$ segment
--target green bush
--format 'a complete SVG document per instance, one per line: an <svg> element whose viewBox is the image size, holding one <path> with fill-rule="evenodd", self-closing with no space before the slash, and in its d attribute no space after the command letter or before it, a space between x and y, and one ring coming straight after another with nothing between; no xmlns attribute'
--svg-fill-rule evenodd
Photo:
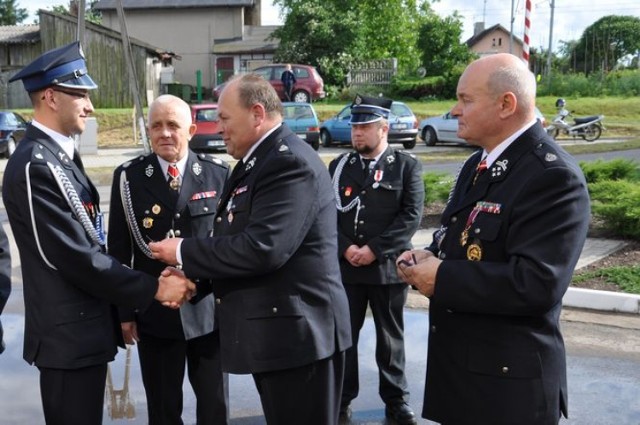
<svg viewBox="0 0 640 425"><path fill-rule="evenodd" d="M616 285L625 292L630 293L640 294L640 268L639 264L634 266L620 266L604 268L599 270L577 274L573 278L573 283L578 283L593 279L594 278L601 278L612 284Z"/></svg>
<svg viewBox="0 0 640 425"><path fill-rule="evenodd" d="M602 218L605 227L621 237L640 238L640 186L635 182L627 180L607 180L598 182L589 185L589 191L591 196L592 208L592 213L596 216Z"/></svg>
<svg viewBox="0 0 640 425"><path fill-rule="evenodd" d="M391 85L391 91L394 97L399 97L419 99L432 98L439 98L443 97L448 93L445 93L446 81L444 77L438 76L439 77L416 78L408 78L404 79L400 78L394 78Z"/></svg>
<svg viewBox="0 0 640 425"><path fill-rule="evenodd" d="M588 184L596 183L607 180L625 180L636 181L639 177L638 164L632 160L620 159L615 159L608 161L598 160L590 162L580 162L580 166L584 174Z"/></svg>
<svg viewBox="0 0 640 425"><path fill-rule="evenodd" d="M431 172L423 174L423 180L425 188L425 204L430 204L436 202L444 203L446 202L453 183L453 176L445 173L434 173Z"/></svg>

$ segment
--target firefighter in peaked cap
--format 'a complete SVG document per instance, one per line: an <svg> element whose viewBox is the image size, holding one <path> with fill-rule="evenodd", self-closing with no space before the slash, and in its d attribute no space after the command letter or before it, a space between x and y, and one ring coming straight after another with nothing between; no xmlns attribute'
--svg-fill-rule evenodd
<svg viewBox="0 0 640 425"><path fill-rule="evenodd" d="M33 119L7 164L3 178L2 195L11 227L21 256L25 307L24 360L38 367L40 375L40 391L46 425L81 425L102 423L107 364L114 359L118 343L124 347L118 319L112 304L145 311L155 298L175 307L190 297L194 286L177 271L167 270L168 277L158 278L127 268L105 253L104 221L99 206L99 194L85 173L75 146L74 136L84 130L85 120L94 110L88 93L98 87L89 75L79 42L76 42L44 53L11 78L11 82L21 80L30 97L34 110Z"/></svg>
<svg viewBox="0 0 640 425"><path fill-rule="evenodd" d="M417 420L409 404L409 391L404 369L405 364L403 310L409 288L402 283L395 270L395 262L406 246L411 246L411 237L418 227L421 219L424 199L424 187L421 177L421 163L412 155L388 145L389 117L392 101L384 98L357 95L351 107L351 129L353 152L344 154L331 162L329 169L333 179L335 198L338 214L338 250L342 280L349 300L353 346L346 351L345 375L339 416L346 421L351 415L350 403L359 393L358 368L358 339L368 305L372 312L376 329L376 360L379 371L379 395L386 406L384 415L401 425L417 424Z"/></svg>

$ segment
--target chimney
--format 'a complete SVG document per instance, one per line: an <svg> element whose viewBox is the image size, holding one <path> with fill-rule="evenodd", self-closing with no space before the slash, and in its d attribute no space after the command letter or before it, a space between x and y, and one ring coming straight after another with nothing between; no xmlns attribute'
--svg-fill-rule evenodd
<svg viewBox="0 0 640 425"><path fill-rule="evenodd" d="M485 22L478 22L474 23L474 36L478 35L480 33L485 30L484 23Z"/></svg>
<svg viewBox="0 0 640 425"><path fill-rule="evenodd" d="M79 5L77 0L70 0L69 5L69 14L73 16L79 16Z"/></svg>

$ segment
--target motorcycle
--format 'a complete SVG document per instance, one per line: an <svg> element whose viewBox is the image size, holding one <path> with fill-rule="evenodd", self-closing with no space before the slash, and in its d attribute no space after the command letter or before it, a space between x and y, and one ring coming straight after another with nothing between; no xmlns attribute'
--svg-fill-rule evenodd
<svg viewBox="0 0 640 425"><path fill-rule="evenodd" d="M597 115L581 118L574 118L574 124L570 124L565 121L566 118L570 117L573 113L563 108L559 110L557 115L546 129L547 133L555 139L561 134L574 137L580 137L587 142L591 142L596 140L600 137L603 130L606 130L602 123L605 115Z"/></svg>

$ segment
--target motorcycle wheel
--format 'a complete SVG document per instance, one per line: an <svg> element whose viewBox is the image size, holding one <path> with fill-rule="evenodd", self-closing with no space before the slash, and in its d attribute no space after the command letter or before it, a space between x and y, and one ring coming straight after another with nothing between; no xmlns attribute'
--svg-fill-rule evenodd
<svg viewBox="0 0 640 425"><path fill-rule="evenodd" d="M600 126L596 124L592 124L594 125L587 126L584 130L584 132L581 136L585 141L590 142L597 140L601 136L602 130Z"/></svg>
<svg viewBox="0 0 640 425"><path fill-rule="evenodd" d="M557 138L559 134L559 129L555 128L550 128L552 129L547 129L547 131L548 135L552 137L554 140L557 139Z"/></svg>

